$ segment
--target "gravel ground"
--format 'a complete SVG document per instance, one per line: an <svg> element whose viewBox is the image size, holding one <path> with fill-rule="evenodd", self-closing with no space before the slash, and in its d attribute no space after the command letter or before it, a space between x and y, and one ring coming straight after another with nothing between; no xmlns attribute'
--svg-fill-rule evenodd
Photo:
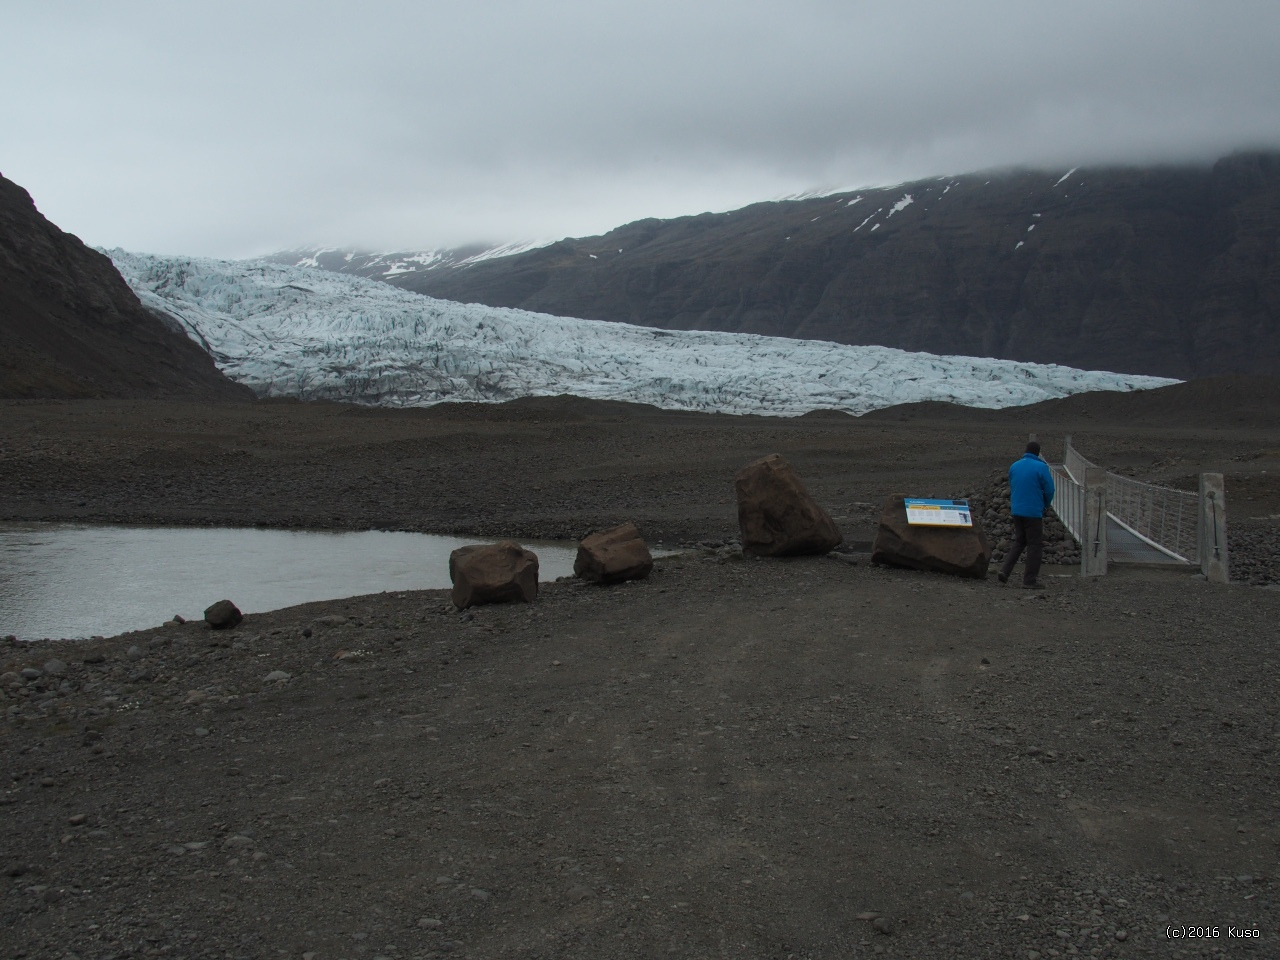
<svg viewBox="0 0 1280 960"><path fill-rule="evenodd" d="M5 681L3 864L10 882L0 902L0 936L13 956L370 957L1011 957L1276 955L1280 916L1277 894L1277 665L1272 639L1280 594L1138 569L1094 581L1052 574L1047 593L875 567L856 557L757 562L704 551L664 560L650 581L611 589L552 583L535 604L455 612L443 591L376 596L251 616L229 633L194 622L78 645L9 646ZM1201 923L1220 928L1219 937L1172 943L1170 932Z"/></svg>
<svg viewBox="0 0 1280 960"><path fill-rule="evenodd" d="M603 590L571 580L546 585L536 603L455 611L442 591L382 594L252 615L230 632L191 622L82 643L0 641L0 957L562 958L1191 957L1278 956L1276 739L1280 738L1280 665L1273 646L1280 591L1243 582L1217 586L1185 571L1115 567L1105 578L1081 579L1070 564L1045 567L1046 591L872 566L865 551L884 495L952 496L989 490L1033 429L1051 452L1062 432L1107 466L1182 486L1202 468L1226 472L1233 554L1274 571L1278 441L1266 427L1198 424L1162 433L1121 407L1092 412L1089 432L1046 411L953 418L698 418L563 401L504 408L385 412L291 405L9 404L0 420L0 515L7 517L429 529L530 536L634 519L653 541L709 545L662 559L650 580ZM789 457L847 534L846 550L821 558L746 561L735 548L731 476L744 462L774 450Z"/></svg>

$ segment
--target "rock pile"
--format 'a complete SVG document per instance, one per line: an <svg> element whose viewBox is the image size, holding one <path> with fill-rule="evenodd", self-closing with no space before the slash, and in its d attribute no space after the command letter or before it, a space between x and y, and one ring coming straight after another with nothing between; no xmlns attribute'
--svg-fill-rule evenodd
<svg viewBox="0 0 1280 960"><path fill-rule="evenodd" d="M1228 521L1229 576L1232 581L1261 586L1280 586L1280 534L1274 521L1268 522L1240 522L1233 524ZM1228 509L1230 503L1228 490Z"/></svg>
<svg viewBox="0 0 1280 960"><path fill-rule="evenodd" d="M1010 494L1007 473L1001 471L992 475L981 488L962 495L969 500L974 517L980 520L983 529L992 546L991 564L998 565L1004 560L1013 539L1013 529L1010 511ZM1045 516L1043 564L1080 564L1080 547L1057 517L1051 512Z"/></svg>

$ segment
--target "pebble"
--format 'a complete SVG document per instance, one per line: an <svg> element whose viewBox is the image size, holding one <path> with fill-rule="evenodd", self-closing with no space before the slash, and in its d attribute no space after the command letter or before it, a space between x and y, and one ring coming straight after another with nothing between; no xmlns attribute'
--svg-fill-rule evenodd
<svg viewBox="0 0 1280 960"><path fill-rule="evenodd" d="M263 682L268 683L275 683L287 681L291 678L291 674L285 671L276 669L270 672L265 676Z"/></svg>
<svg viewBox="0 0 1280 960"><path fill-rule="evenodd" d="M125 654L126 659L133 661L139 660L144 656L144 652L138 645L133 645L128 648Z"/></svg>
<svg viewBox="0 0 1280 960"><path fill-rule="evenodd" d="M20 674L23 679L29 681L37 680L43 676L43 671L38 668L32 667L26 667L21 670Z"/></svg>
<svg viewBox="0 0 1280 960"><path fill-rule="evenodd" d="M209 736L210 732L207 728L201 727L197 727L193 732L195 736L200 737L205 737Z"/></svg>
<svg viewBox="0 0 1280 960"><path fill-rule="evenodd" d="M68 819L68 823L74 826L84 825L88 818L86 814L77 814L69 817Z"/></svg>
<svg viewBox="0 0 1280 960"><path fill-rule="evenodd" d="M440 929L443 925L442 921L437 918L429 917L422 917L417 922L417 927L424 929Z"/></svg>
<svg viewBox="0 0 1280 960"><path fill-rule="evenodd" d="M66 672L67 666L63 661L56 659L51 659L43 665L43 669L46 674L53 676L63 676Z"/></svg>

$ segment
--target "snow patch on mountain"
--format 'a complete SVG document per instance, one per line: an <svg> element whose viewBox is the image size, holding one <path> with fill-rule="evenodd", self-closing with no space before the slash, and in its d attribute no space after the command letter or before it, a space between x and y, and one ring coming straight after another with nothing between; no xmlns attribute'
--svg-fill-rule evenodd
<svg viewBox="0 0 1280 960"><path fill-rule="evenodd" d="M207 348L225 374L262 394L396 406L420 406L446 401L501 401L528 396L568 395L645 403L668 409L790 416L821 408L858 413L908 402L938 400L989 408L1021 405L1078 392L1151 388L1176 382L1158 378L1083 371L1061 366L905 352L895 349L739 334L671 331L437 300L357 277L265 262L164 258L114 250L107 253L145 305L173 317Z"/></svg>

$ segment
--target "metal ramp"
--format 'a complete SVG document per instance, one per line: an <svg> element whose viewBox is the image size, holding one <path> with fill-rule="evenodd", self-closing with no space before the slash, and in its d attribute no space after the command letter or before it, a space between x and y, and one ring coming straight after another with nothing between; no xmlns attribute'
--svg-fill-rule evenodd
<svg viewBox="0 0 1280 960"><path fill-rule="evenodd" d="M1172 566L1188 566L1190 561L1177 557L1151 543L1119 522L1114 517L1108 516L1107 523L1107 555L1110 562L1118 563L1165 564Z"/></svg>

